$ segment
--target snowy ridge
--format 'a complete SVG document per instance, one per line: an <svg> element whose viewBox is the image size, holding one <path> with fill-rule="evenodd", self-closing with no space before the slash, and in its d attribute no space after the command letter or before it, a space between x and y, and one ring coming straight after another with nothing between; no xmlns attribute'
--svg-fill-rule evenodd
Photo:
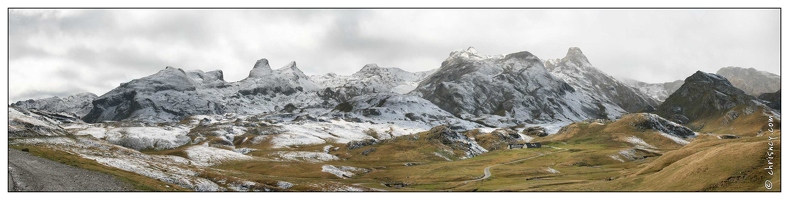
<svg viewBox="0 0 789 200"><path fill-rule="evenodd" d="M526 123L549 123L559 121L571 122L592 118L615 118L626 111L620 107L601 100L589 92L578 91L561 79L550 73L546 68L543 61L528 52L519 52L505 55L491 56L480 55L476 50L470 48L466 50L453 52L442 64L441 68L422 82L412 94L418 95L432 102L441 108L461 118L476 121L481 121L487 125L494 126L510 126Z"/></svg>
<svg viewBox="0 0 789 200"><path fill-rule="evenodd" d="M90 135L98 139L103 139L113 144L119 145L137 150L150 149L160 150L177 148L188 143L190 139L187 135L190 129L188 127L178 126L172 127L116 127L112 128L94 127L86 127L86 129L74 131L74 135Z"/></svg>
<svg viewBox="0 0 789 200"><path fill-rule="evenodd" d="M663 118L655 114L647 113L639 113L638 116L643 120L638 126L643 128L656 130L663 134L669 135L678 138L694 138L697 134L690 129L686 127L676 123Z"/></svg>
<svg viewBox="0 0 789 200"><path fill-rule="evenodd" d="M593 99L592 103L605 108L606 118L613 119L625 113L641 111L648 107L653 107L658 105L658 101L643 93L630 87L607 74L594 67L578 47L573 47L568 50L566 57L559 59L546 60L545 65L552 75L560 78L569 84L578 92L582 93L585 97Z"/></svg>
<svg viewBox="0 0 789 200"><path fill-rule="evenodd" d="M60 122L45 116L40 115L29 111L23 108L9 107L8 120L8 137L20 137L43 136L63 136L68 134L63 128L59 126Z"/></svg>
<svg viewBox="0 0 789 200"><path fill-rule="evenodd" d="M411 127L426 130L439 125L450 125L453 129L466 130L484 127L479 124L460 119L426 100L416 96L380 93L357 96L343 104L352 108L348 108L337 106L341 110L336 109L329 114L333 116L340 116L344 118L356 118L375 123L384 124L388 123L398 125L402 127Z"/></svg>
<svg viewBox="0 0 789 200"><path fill-rule="evenodd" d="M346 101L355 96L372 93L390 93L405 94L415 89L422 80L434 72L435 70L414 73L405 71L398 68L384 68L380 67L375 64L367 64L359 71L349 76L344 76L331 73L323 75L315 75L310 77L324 89L322 96L340 101Z"/></svg>
<svg viewBox="0 0 789 200"><path fill-rule="evenodd" d="M209 166L217 164L221 164L223 161L236 160L248 160L253 158L240 153L232 151L219 148L211 147L204 145L196 145L188 148L184 151L189 159L190 159L192 164L200 166Z"/></svg>
<svg viewBox="0 0 789 200"><path fill-rule="evenodd" d="M169 67L155 74L128 82L97 98L94 103L97 107L93 108L83 119L88 122L115 121L128 119L133 120L156 122L177 121L187 116L196 115L233 113L246 114L256 114L280 111L289 104L302 108L310 106L320 105L324 101L314 93L308 92L318 89L318 86L299 70L294 61L277 70L271 70L266 59L262 59L257 62L247 78L237 82L228 83L223 80L221 71L215 71L204 73L200 71L194 71L186 72L180 69Z"/></svg>
<svg viewBox="0 0 789 200"><path fill-rule="evenodd" d="M136 151L95 139L78 137L74 138L58 137L50 138L26 138L10 140L9 144L31 144L48 145L50 147L77 155L81 157L93 160L103 165L109 166L172 184L197 191L225 191L227 189L210 180L197 176L202 169L191 166L194 162L188 159L176 156L164 155L149 155Z"/></svg>
<svg viewBox="0 0 789 200"><path fill-rule="evenodd" d="M652 98L653 99L659 102L663 102L670 95L678 89L684 82L683 80L679 80L671 82L661 83L647 83L625 78L618 79L623 83L632 88L636 89Z"/></svg>
<svg viewBox="0 0 789 200"><path fill-rule="evenodd" d="M46 110L47 111L56 113L60 113L60 112L73 114L81 117L87 114L91 110L93 106L91 103L97 96L91 93L81 93L62 98L56 96L48 98L33 100L31 99L14 103L11 106L28 109Z"/></svg>

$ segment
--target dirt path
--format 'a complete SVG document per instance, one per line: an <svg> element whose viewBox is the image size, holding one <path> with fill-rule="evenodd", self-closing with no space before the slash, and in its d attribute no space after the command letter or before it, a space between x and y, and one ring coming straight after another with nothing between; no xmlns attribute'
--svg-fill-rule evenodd
<svg viewBox="0 0 789 200"><path fill-rule="evenodd" d="M471 182L484 180L489 178L493 175L492 174L490 170L493 167L519 162L536 158L555 153L566 151L567 149L549 146L551 148L558 149L561 151L556 151L543 154L538 152L539 155L520 159L504 163L501 163L493 165L487 166L483 171L484 175L480 178L479 178L472 180L466 181L463 183L467 183Z"/></svg>
<svg viewBox="0 0 789 200"><path fill-rule="evenodd" d="M31 155L29 153L9 148L8 153L8 171L9 175L8 182L8 191L132 191L133 187L129 184L121 181L110 175L98 172L82 169Z"/></svg>

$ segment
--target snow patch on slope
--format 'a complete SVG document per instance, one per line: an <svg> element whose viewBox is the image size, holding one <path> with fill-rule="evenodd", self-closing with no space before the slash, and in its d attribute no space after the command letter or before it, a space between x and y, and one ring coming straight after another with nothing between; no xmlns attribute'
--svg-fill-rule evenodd
<svg viewBox="0 0 789 200"><path fill-rule="evenodd" d="M219 148L211 147L204 145L198 145L187 148L184 152L194 165L203 166L209 166L213 165L220 164L225 161L238 160L248 160L252 159L252 157L236 152Z"/></svg>

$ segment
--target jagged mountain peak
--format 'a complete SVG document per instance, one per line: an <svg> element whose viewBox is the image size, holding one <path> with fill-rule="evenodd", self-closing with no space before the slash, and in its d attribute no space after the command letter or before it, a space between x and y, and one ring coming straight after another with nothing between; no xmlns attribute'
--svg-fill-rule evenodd
<svg viewBox="0 0 789 200"><path fill-rule="evenodd" d="M563 63L569 67L578 68L593 68L590 63L588 59L583 53L580 48L576 47L570 47L565 57L559 60L555 60L550 63L550 64L554 65L558 65L559 63Z"/></svg>
<svg viewBox="0 0 789 200"><path fill-rule="evenodd" d="M211 75L217 78L217 80L225 81L223 77L223 71L221 70L212 70L214 71L210 71L205 74L207 74Z"/></svg>
<svg viewBox="0 0 789 200"><path fill-rule="evenodd" d="M578 62L589 63L588 59L587 58L583 53L579 47L570 47L564 59L562 60L574 61ZM585 66L583 65L578 65L581 66Z"/></svg>
<svg viewBox="0 0 789 200"><path fill-rule="evenodd" d="M170 66L166 66L166 68L162 70L161 70L156 74L170 74L174 73L180 75L186 75L186 73L183 69Z"/></svg>
<svg viewBox="0 0 789 200"><path fill-rule="evenodd" d="M450 53L450 57L446 60L451 60L460 58L462 60L470 59L475 60L480 60L485 59L490 57L491 56L486 56L480 55L476 49L472 47L468 47L467 49L459 50L454 51Z"/></svg>
<svg viewBox="0 0 789 200"><path fill-rule="evenodd" d="M724 84L730 86L732 86L730 82L725 78L722 76L716 74L710 73L706 73L701 71L697 71L692 75L685 79L685 82L700 82L717 83Z"/></svg>
<svg viewBox="0 0 789 200"><path fill-rule="evenodd" d="M295 61L291 61L286 65L276 70L278 72L281 74L286 74L291 73L297 76L302 77L306 77L303 72L297 66Z"/></svg>
<svg viewBox="0 0 789 200"><path fill-rule="evenodd" d="M684 84L676 91L669 96L657 109L657 113L663 117L682 124L707 117L720 115L737 106L744 105L749 107L753 107L757 105L755 98L746 94L741 90L733 86L725 77L715 74L698 71L684 80Z"/></svg>
<svg viewBox="0 0 789 200"><path fill-rule="evenodd" d="M504 58L504 60L519 59L528 61L532 61L541 62L541 60L537 57L531 53L527 51L522 51L520 52L513 53L507 54Z"/></svg>
<svg viewBox="0 0 789 200"><path fill-rule="evenodd" d="M253 68L250 72L248 78L254 78L263 77L266 75L271 73L272 71L271 67L269 65L269 61L264 58L262 59L257 60Z"/></svg>
<svg viewBox="0 0 789 200"><path fill-rule="evenodd" d="M297 66L296 62L294 61L292 61L290 62L283 67L278 70L283 70L287 69L296 70L300 71L300 70Z"/></svg>
<svg viewBox="0 0 789 200"><path fill-rule="evenodd" d="M469 47L464 51L474 54L478 53L477 52L477 50L473 47Z"/></svg>
<svg viewBox="0 0 789 200"><path fill-rule="evenodd" d="M545 67L555 76L560 78L569 84L575 89L588 96L603 104L621 108L628 112L637 112L644 109L650 109L658 104L656 100L636 89L631 88L602 71L592 65L583 53L579 47L570 47L565 57L560 59L553 59L545 61Z"/></svg>
<svg viewBox="0 0 789 200"><path fill-rule="evenodd" d="M264 68L269 68L270 70L269 62L266 58L262 58L262 59L257 60L253 68L259 68L263 67Z"/></svg>
<svg viewBox="0 0 789 200"><path fill-rule="evenodd" d="M373 63L369 63L371 64L367 64L359 71L364 71L376 69L380 68L377 64Z"/></svg>

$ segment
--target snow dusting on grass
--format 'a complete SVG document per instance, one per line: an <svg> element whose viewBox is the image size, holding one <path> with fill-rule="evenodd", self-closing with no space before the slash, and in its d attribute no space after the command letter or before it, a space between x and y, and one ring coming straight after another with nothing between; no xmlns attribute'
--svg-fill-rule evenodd
<svg viewBox="0 0 789 200"><path fill-rule="evenodd" d="M665 132L659 131L660 135L672 140L673 141L678 144L683 145L683 146L689 144L690 142L688 141L673 135L664 133Z"/></svg>
<svg viewBox="0 0 789 200"><path fill-rule="evenodd" d="M610 155L608 156L615 160L622 162L626 162L617 155Z"/></svg>
<svg viewBox="0 0 789 200"><path fill-rule="evenodd" d="M223 161L236 160L248 160L252 159L252 157L236 152L219 148L211 147L203 145L197 145L188 148L184 151L189 159L192 160L194 165L203 166L209 166L222 163Z"/></svg>
<svg viewBox="0 0 789 200"><path fill-rule="evenodd" d="M104 139L111 143L116 144L138 150L145 149L157 149L155 150L172 149L187 144L191 139L185 135L189 132L189 128L176 126L177 127L132 127L112 128L105 133ZM92 133L100 136L101 134L97 131ZM90 129L94 131L98 129Z"/></svg>
<svg viewBox="0 0 789 200"><path fill-rule="evenodd" d="M323 165L322 168L322 172L325 172L330 173L340 178L346 179L352 177L356 175L355 173L365 173L370 171L367 169L348 166L341 166L337 167L333 165Z"/></svg>
<svg viewBox="0 0 789 200"><path fill-rule="evenodd" d="M549 166L546 170L550 173L554 174L561 173L561 172L550 167Z"/></svg>
<svg viewBox="0 0 789 200"><path fill-rule="evenodd" d="M656 149L655 147L647 143L643 140L642 139L635 136L631 136L627 138L626 137L625 141L632 144L636 145L638 147L654 149Z"/></svg>
<svg viewBox="0 0 789 200"><path fill-rule="evenodd" d="M321 152L294 151L281 151L273 154L284 160L289 161L299 161L314 162L312 163L319 162L324 162L328 161L339 160L338 157L327 153Z"/></svg>

